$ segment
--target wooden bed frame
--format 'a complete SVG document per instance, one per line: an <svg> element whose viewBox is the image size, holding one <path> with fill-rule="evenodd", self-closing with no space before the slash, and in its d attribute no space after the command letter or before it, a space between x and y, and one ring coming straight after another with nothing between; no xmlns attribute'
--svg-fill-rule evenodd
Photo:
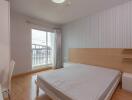
<svg viewBox="0 0 132 100"><path fill-rule="evenodd" d="M132 73L132 49L125 49L117 48L119 49L115 48L71 48L69 51L69 61L73 63L78 63L91 65L95 65L99 67L99 66L102 67L110 68L120 70L121 72L125 72ZM54 100L60 100L54 93L44 86L43 85L42 86L40 82L36 80L37 89L36 93L38 97L39 92L39 88L40 88L46 92L46 94ZM120 76L119 78L115 84L106 97L105 100L110 100L117 86L120 81Z"/></svg>
<svg viewBox="0 0 132 100"><path fill-rule="evenodd" d="M69 61L75 63L87 64L91 65L95 65L103 67L111 68L120 70L121 72L125 72L132 73L132 49L126 48L128 49L118 48L71 48L69 51Z"/></svg>

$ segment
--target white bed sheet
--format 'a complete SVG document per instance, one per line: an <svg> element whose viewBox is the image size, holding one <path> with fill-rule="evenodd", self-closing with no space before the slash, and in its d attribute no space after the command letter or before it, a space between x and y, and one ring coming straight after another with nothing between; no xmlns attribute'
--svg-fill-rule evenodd
<svg viewBox="0 0 132 100"><path fill-rule="evenodd" d="M115 80L120 76L120 72L119 71L110 69L102 68L90 65L76 64L72 64L62 69L47 72L40 75L38 75L38 81L46 87L55 94L60 97L61 100L104 100L113 85Z"/></svg>

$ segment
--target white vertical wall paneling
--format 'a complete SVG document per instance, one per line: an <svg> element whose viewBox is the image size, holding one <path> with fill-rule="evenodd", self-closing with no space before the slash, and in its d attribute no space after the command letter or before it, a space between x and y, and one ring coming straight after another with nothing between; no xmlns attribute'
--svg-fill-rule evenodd
<svg viewBox="0 0 132 100"><path fill-rule="evenodd" d="M63 26L63 55L64 57L68 57L68 49L71 48L131 48L132 46L132 1L129 1L129 2L104 11L88 17L80 19L70 23Z"/></svg>

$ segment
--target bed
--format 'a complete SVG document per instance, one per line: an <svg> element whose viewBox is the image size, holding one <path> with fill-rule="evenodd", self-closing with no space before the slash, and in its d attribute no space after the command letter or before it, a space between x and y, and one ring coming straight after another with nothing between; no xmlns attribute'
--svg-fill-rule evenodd
<svg viewBox="0 0 132 100"><path fill-rule="evenodd" d="M39 88L46 92L47 95L53 100L110 100L116 88L120 81L121 76L121 72L120 71L106 68L104 68L97 66L81 64L73 64L73 63L65 66L64 68L55 70L53 71L48 71L37 76L37 85L38 89L37 90L37 94Z"/></svg>

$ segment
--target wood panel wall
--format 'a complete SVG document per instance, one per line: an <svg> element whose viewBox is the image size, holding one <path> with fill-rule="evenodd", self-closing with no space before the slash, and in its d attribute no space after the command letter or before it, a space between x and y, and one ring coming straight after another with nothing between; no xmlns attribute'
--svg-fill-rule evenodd
<svg viewBox="0 0 132 100"><path fill-rule="evenodd" d="M111 68L120 70L121 72L125 72L132 73L132 49L128 49L112 48L73 48L69 50L69 61L75 63L88 64L93 65L97 65L103 67Z"/></svg>

